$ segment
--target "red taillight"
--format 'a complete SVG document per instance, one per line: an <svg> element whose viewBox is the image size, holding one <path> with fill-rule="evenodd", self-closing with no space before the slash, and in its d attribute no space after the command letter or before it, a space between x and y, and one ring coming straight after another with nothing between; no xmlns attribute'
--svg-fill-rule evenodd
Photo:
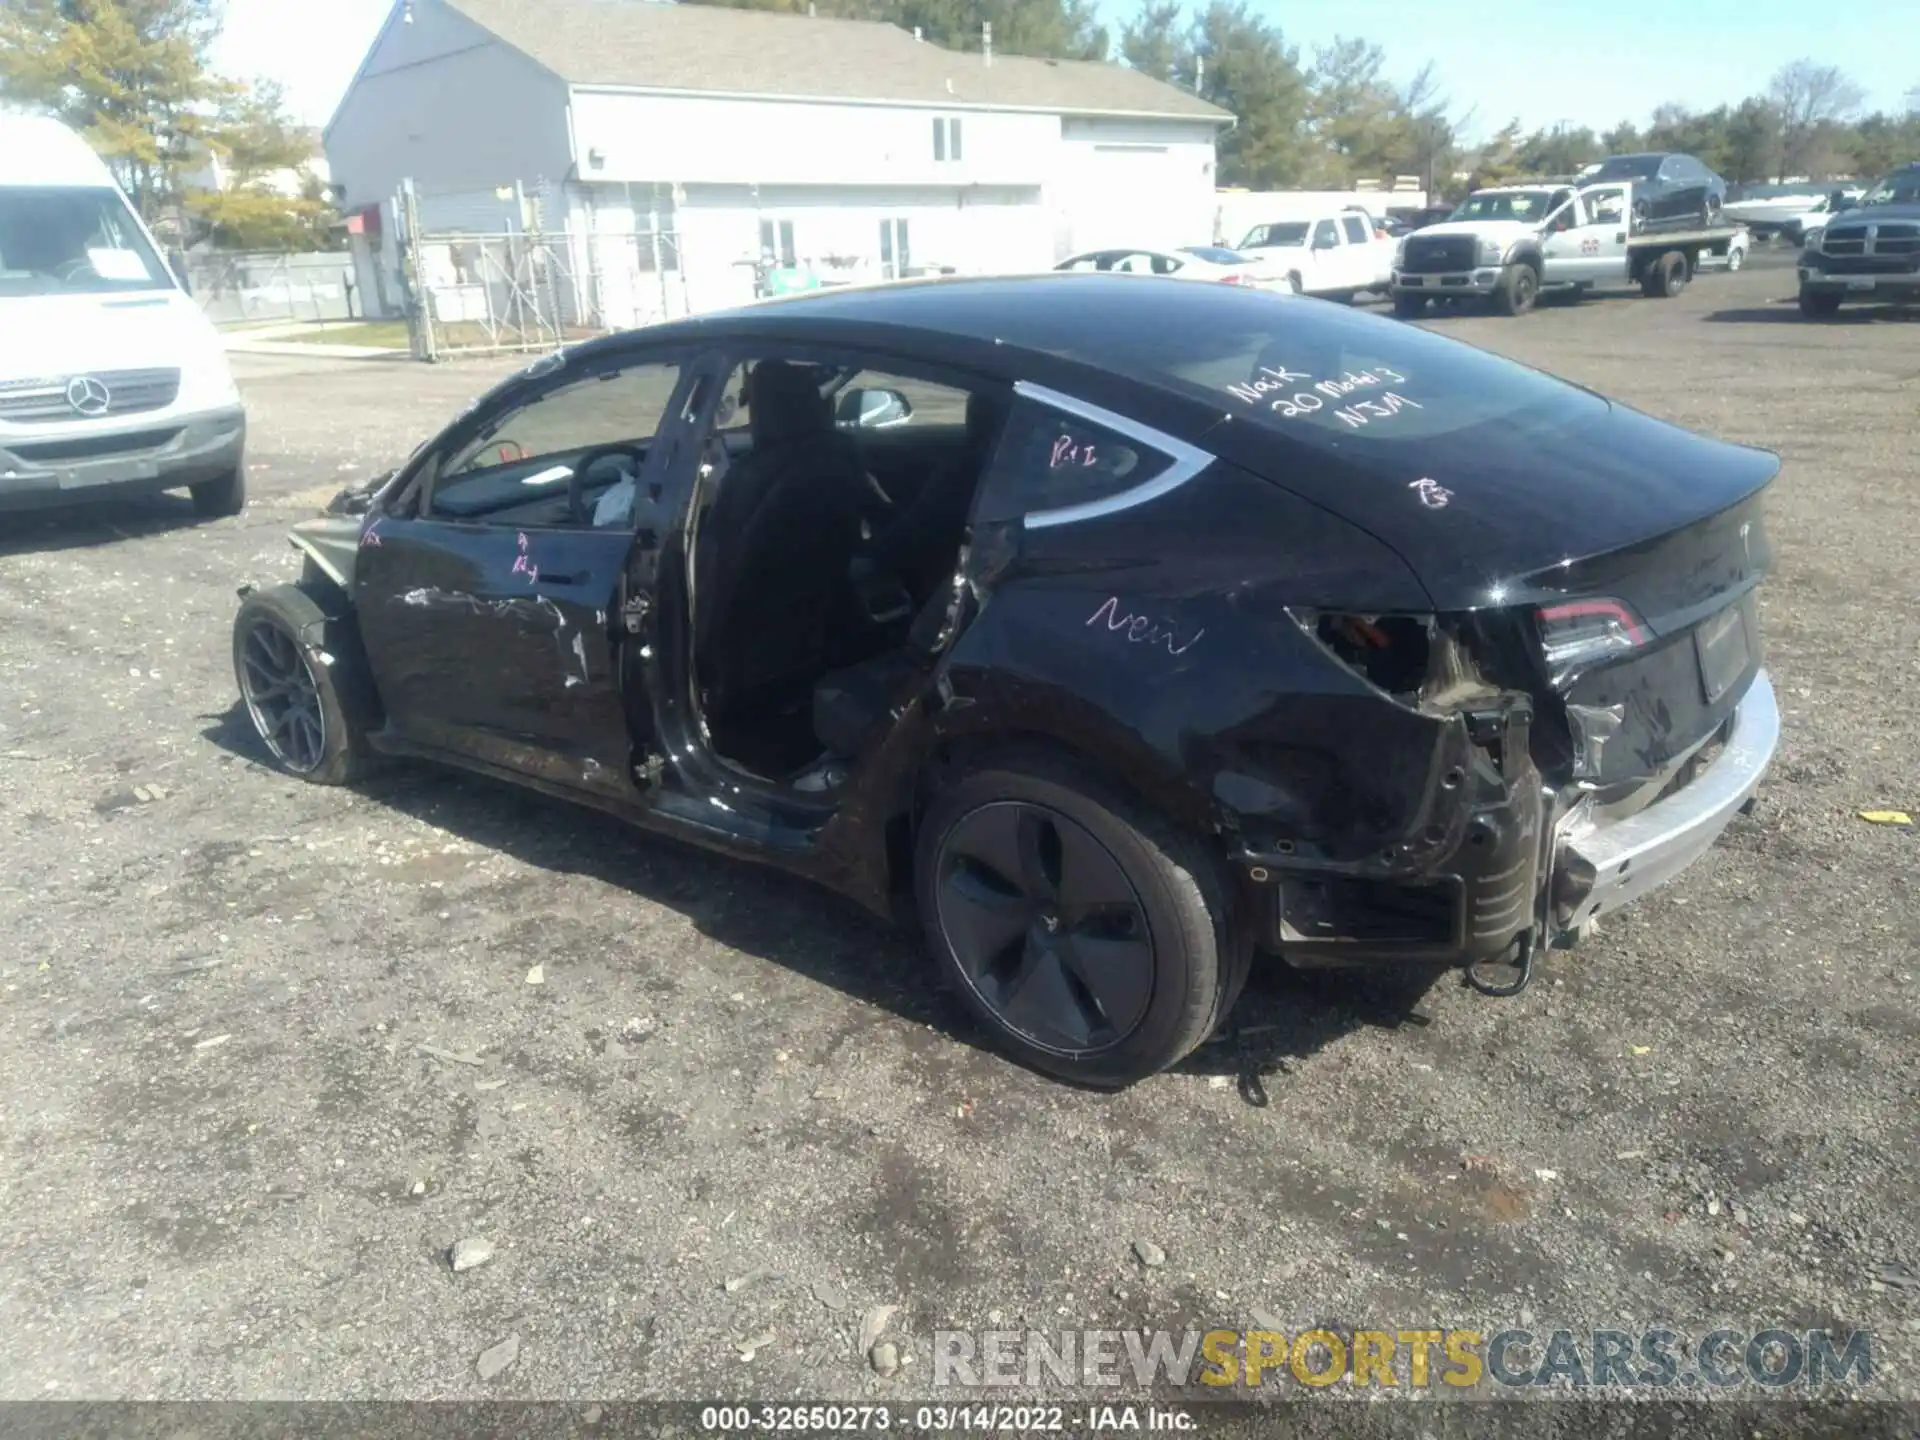
<svg viewBox="0 0 1920 1440"><path fill-rule="evenodd" d="M1232 273L1220 277L1221 283L1239 286L1251 286L1256 283L1252 277L1238 273Z"/></svg>
<svg viewBox="0 0 1920 1440"><path fill-rule="evenodd" d="M1576 671L1644 646L1652 638L1640 618L1624 602L1609 598L1593 598L1560 603L1537 610L1547 665L1556 682Z"/></svg>

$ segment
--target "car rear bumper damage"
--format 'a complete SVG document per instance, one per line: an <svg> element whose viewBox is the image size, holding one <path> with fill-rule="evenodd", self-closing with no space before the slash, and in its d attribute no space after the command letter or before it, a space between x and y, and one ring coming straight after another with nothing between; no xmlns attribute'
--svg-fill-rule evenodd
<svg viewBox="0 0 1920 1440"><path fill-rule="evenodd" d="M243 462L246 428L244 409L235 406L221 410L118 427L114 431L56 438L15 433L0 441L0 510L17 510L73 504L117 495L184 487L224 478Z"/></svg>
<svg viewBox="0 0 1920 1440"><path fill-rule="evenodd" d="M1553 887L1553 928L1560 933L1572 931L1670 881L1700 857L1753 796L1775 753L1779 737L1779 712L1770 679L1763 669L1754 678L1727 725L1711 762L1696 768L1691 780L1633 815L1605 824L1578 807L1560 823ZM1685 763L1695 765L1698 753Z"/></svg>
<svg viewBox="0 0 1920 1440"><path fill-rule="evenodd" d="M1780 732L1777 705L1767 673L1759 669L1727 719L1627 797L1602 808L1591 784L1550 785L1529 756L1534 718L1525 703L1466 715L1467 748L1444 742L1437 756L1443 792L1459 798L1422 816L1423 833L1436 844L1399 846L1364 864L1320 866L1288 846L1245 846L1234 856L1255 897L1260 945L1299 965L1426 964L1469 968L1567 943L1598 915L1612 912L1672 880L1706 852L1754 794L1773 758Z"/></svg>

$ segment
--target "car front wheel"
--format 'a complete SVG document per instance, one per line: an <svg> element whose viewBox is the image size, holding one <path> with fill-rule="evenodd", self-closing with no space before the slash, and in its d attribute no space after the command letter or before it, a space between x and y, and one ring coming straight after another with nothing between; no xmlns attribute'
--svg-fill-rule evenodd
<svg viewBox="0 0 1920 1440"><path fill-rule="evenodd" d="M370 714L363 682L361 651L350 619L331 619L307 586L281 585L247 594L236 617L233 635L233 661L242 701L257 734L279 767L313 784L346 784L366 772L373 760L365 738Z"/></svg>
<svg viewBox="0 0 1920 1440"><path fill-rule="evenodd" d="M1842 298L1838 293L1809 291L1804 290L1799 293L1798 305L1802 315L1809 318L1828 318L1837 314L1841 307Z"/></svg>
<svg viewBox="0 0 1920 1440"><path fill-rule="evenodd" d="M1119 1088L1175 1065L1211 1034L1233 1004L1246 977L1252 949L1238 929L1222 869L1201 844L1063 760L1036 755L986 764L968 772L937 796L920 828L916 854L916 892L929 943L946 982L1016 1059L1062 1079L1103 1088Z"/></svg>
<svg viewBox="0 0 1920 1440"><path fill-rule="evenodd" d="M218 479L190 486L190 493L195 513L202 518L219 518L239 515L244 509L246 502L246 483L244 466L237 466L230 472Z"/></svg>
<svg viewBox="0 0 1920 1440"><path fill-rule="evenodd" d="M1539 294L1540 275L1531 263L1519 262L1508 267L1493 295L1494 305L1499 314L1510 316L1524 315L1532 310Z"/></svg>

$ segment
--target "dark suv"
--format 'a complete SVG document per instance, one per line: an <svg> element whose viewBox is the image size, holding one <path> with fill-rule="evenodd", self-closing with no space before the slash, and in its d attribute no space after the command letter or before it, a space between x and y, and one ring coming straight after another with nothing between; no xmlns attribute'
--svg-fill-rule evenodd
<svg viewBox="0 0 1920 1440"><path fill-rule="evenodd" d="M1830 223L1804 250L1799 261L1799 306L1803 316L1832 317L1848 299L1899 303L1920 300L1920 162L1912 162L1884 176L1863 195L1858 205Z"/></svg>

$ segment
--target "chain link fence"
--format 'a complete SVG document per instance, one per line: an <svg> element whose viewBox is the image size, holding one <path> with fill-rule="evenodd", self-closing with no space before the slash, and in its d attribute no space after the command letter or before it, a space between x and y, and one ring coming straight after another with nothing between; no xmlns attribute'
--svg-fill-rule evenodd
<svg viewBox="0 0 1920 1440"><path fill-rule="evenodd" d="M670 231L596 232L580 233L423 234L405 243L404 272L413 291L413 347L419 358L432 359L468 354L546 351L576 340L674 319L689 313L678 235Z"/></svg>
<svg viewBox="0 0 1920 1440"><path fill-rule="evenodd" d="M352 320L365 312L357 294L353 257L349 252L271 253L190 252L186 257L187 281L190 291L211 319L220 324Z"/></svg>

